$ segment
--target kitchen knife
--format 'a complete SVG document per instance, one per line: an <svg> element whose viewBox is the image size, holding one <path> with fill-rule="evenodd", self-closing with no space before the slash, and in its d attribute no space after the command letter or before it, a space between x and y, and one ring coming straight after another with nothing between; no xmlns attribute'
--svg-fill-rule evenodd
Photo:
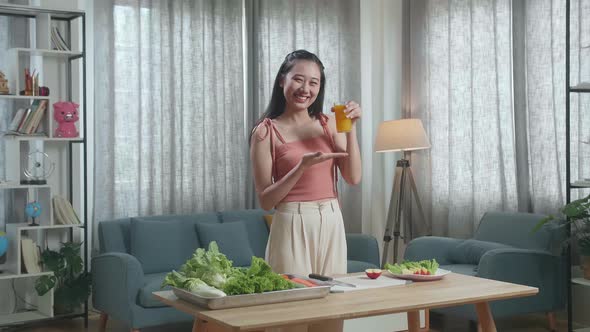
<svg viewBox="0 0 590 332"><path fill-rule="evenodd" d="M353 284L348 283L336 280L335 281L332 277L318 274L312 274L309 274L309 278L319 280L325 282L326 284L333 285L356 288L357 286Z"/></svg>

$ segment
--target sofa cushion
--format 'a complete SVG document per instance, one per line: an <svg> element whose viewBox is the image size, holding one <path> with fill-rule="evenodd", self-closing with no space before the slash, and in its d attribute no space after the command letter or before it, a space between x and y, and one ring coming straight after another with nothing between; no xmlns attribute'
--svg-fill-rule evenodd
<svg viewBox="0 0 590 332"><path fill-rule="evenodd" d="M101 221L98 225L98 231L99 247L100 253L113 252L117 252L130 253L130 217L106 221Z"/></svg>
<svg viewBox="0 0 590 332"><path fill-rule="evenodd" d="M545 250L552 250L553 228L550 223L536 232L532 232L533 228L546 216L540 214L505 212L488 212L483 215L474 237L475 240L503 243L515 247L524 249Z"/></svg>
<svg viewBox="0 0 590 332"><path fill-rule="evenodd" d="M450 264L448 265L441 265L440 268L446 270L465 275L474 276L477 274L477 265L467 264Z"/></svg>
<svg viewBox="0 0 590 332"><path fill-rule="evenodd" d="M250 246L256 257L265 257L266 246L268 241L269 230L265 222L264 215L269 212L259 209L254 210L246 210L226 211L220 212L220 217L223 223L238 221L244 222L248 235Z"/></svg>
<svg viewBox="0 0 590 332"><path fill-rule="evenodd" d="M162 273L158 273L148 274L144 275L144 279L145 283L139 290L139 295L137 300L139 305L146 308L165 307L167 306L164 303L156 299L152 293L156 291L165 290L169 290L171 286L167 286L161 289L161 285L167 273L166 271Z"/></svg>
<svg viewBox="0 0 590 332"><path fill-rule="evenodd" d="M233 266L243 267L250 266L252 257L254 254L250 246L248 235L244 222L240 221L213 224L201 223L197 223L196 227L199 239L206 249L211 241L216 241L220 251L233 261Z"/></svg>
<svg viewBox="0 0 590 332"><path fill-rule="evenodd" d="M170 217L163 216L158 219L153 217L147 218L131 218L131 255L135 256L142 265L144 273L168 272L174 269L177 269L190 258L195 249L199 247L198 239L193 227L193 223L177 219L170 219Z"/></svg>
<svg viewBox="0 0 590 332"><path fill-rule="evenodd" d="M513 248L513 247L500 243L484 241L470 239L464 241L460 243L450 250L449 254L449 258L453 263L467 264L478 265L481 257L488 251L494 249Z"/></svg>
<svg viewBox="0 0 590 332"><path fill-rule="evenodd" d="M353 260L348 260L347 263L347 273L363 272L367 269L379 269L379 267L375 265L368 262Z"/></svg>

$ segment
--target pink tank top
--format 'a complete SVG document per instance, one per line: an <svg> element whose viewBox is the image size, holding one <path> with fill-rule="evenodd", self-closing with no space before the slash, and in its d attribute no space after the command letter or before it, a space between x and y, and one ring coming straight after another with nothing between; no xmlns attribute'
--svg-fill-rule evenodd
<svg viewBox="0 0 590 332"><path fill-rule="evenodd" d="M273 182L277 182L299 163L303 154L311 152L319 152L330 153L336 151L333 139L328 129L327 116L321 113L320 122L324 130L324 135L287 143L281 135L270 118L265 119L260 124L266 126L267 130L264 134L258 136L259 141L265 139L267 135L270 135L270 140L272 160L272 172ZM336 174L336 167L335 160L333 159L309 167L290 191L281 202L293 202L314 201L337 198L336 183L337 179ZM275 135L282 144L277 145L273 137Z"/></svg>

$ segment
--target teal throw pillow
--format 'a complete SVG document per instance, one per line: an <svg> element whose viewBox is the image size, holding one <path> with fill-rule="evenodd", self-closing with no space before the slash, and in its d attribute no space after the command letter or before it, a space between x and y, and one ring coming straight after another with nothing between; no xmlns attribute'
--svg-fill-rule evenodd
<svg viewBox="0 0 590 332"><path fill-rule="evenodd" d="M190 258L192 254L199 246L198 238L194 230L193 223L185 221L173 219L168 219L154 220L152 216L148 218L131 218L130 235L131 254L137 258L141 264L145 274L161 272L169 272L174 269L176 270Z"/></svg>
<svg viewBox="0 0 590 332"><path fill-rule="evenodd" d="M200 242L204 248L208 248L209 243L213 241L217 242L220 251L233 261L233 266L241 267L250 266L252 257L254 254L251 248L246 227L243 221L233 221L235 222L217 223L196 223L195 225Z"/></svg>
<svg viewBox="0 0 590 332"><path fill-rule="evenodd" d="M462 242L453 248L449 253L449 258L453 263L469 264L478 265L481 258L485 253L491 250L497 249L514 248L511 246L495 242L482 241L470 239Z"/></svg>

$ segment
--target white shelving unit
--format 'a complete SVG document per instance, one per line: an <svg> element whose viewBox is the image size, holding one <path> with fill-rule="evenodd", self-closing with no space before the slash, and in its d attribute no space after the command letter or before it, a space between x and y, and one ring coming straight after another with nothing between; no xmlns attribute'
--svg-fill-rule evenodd
<svg viewBox="0 0 590 332"><path fill-rule="evenodd" d="M58 101L64 101L63 97L54 95L50 92L50 96L25 96L19 95L20 91L24 90L23 73L23 67L29 67L29 63L36 63L39 68L36 68L40 73L49 72L45 67L58 68L63 67L67 67L70 61L80 59L84 57L84 53L77 51L62 51L47 49L17 48L12 48L8 50L11 64L8 66L6 75L9 83L10 95L5 95L4 99L47 100L50 105ZM42 136L34 135L10 135L4 136L15 141L42 140L62 141L80 140L81 136L74 139L54 137L54 132L58 125L53 118L49 105L41 121L41 125L44 131ZM80 117L79 124L83 122L84 109L80 107L79 111ZM37 27L37 30L47 29L51 30L50 24L46 27ZM49 90L59 90L60 87L54 87Z"/></svg>
<svg viewBox="0 0 590 332"><path fill-rule="evenodd" d="M51 99L47 96L30 96L10 95L4 95L0 94L0 100L4 99L23 100L48 100Z"/></svg>
<svg viewBox="0 0 590 332"><path fill-rule="evenodd" d="M65 59L70 58L78 58L83 56L82 52L70 51L55 50L47 49L42 49L20 48L14 48L10 51L18 53L25 53L30 55L50 57L60 57Z"/></svg>
<svg viewBox="0 0 590 332"><path fill-rule="evenodd" d="M0 95L0 100L9 106L0 112L8 111L10 120L19 108L26 107L36 100L47 100L47 105L38 134L32 135L6 135L2 137L5 148L4 159L5 177L0 184L0 190L12 205L8 207L4 201L6 225L0 224L0 230L6 229L9 245L6 263L0 266L0 283L12 283L11 288L18 284L19 297L24 297L27 304L8 314L0 314L0 328L11 325L19 325L41 320L54 319L54 289L43 296L38 296L34 288L35 279L54 273L46 270L39 273L27 273L22 259L21 240L25 236L32 239L42 249L58 250L61 242L83 242L82 250L84 271L88 270L88 256L86 224L86 193L87 159L85 146L86 120L85 115L86 97L85 44L85 12L77 10L64 10L42 7L0 3L0 16L11 16L13 24L19 17L24 19L29 28L28 40L16 41L7 52L9 63L0 63L0 68L8 78L9 95ZM53 137L57 124L53 118L53 104L59 101L71 101L79 104L79 120L76 125L80 135L74 138ZM44 185L20 184L25 178L22 172L28 161L27 156L30 151L40 151L48 154L56 169ZM51 198L60 195L70 200L83 224L69 225L56 224ZM31 96L19 95L24 88L24 68L35 69L39 76L39 86L47 86L50 91L49 96ZM42 213L35 222L40 226L31 226L24 213L25 203L36 199L42 206ZM71 51L53 50L51 39L51 27L57 25L70 47ZM66 315L70 317L83 316L87 324L88 308L87 302L82 312ZM4 301L4 294L0 294L0 301Z"/></svg>
<svg viewBox="0 0 590 332"><path fill-rule="evenodd" d="M73 228L80 227L80 225L61 225L31 226L26 223L11 223L6 226L7 231L6 232L8 236L12 241L10 241L10 246L8 253L7 263L5 265L4 271L11 275L16 276L26 275L37 276L44 275L39 273L31 274L23 273L23 264L21 254L22 251L21 246L21 240L26 232L29 236L41 241L46 241L47 231L58 231L69 230ZM62 236L66 234L57 234L61 235L63 241L68 241ZM43 243L37 243L37 245L41 245ZM51 271L42 271L46 273Z"/></svg>
<svg viewBox="0 0 590 332"><path fill-rule="evenodd" d="M581 285L588 286L590 287L590 280L582 278L572 278L572 283Z"/></svg>
<svg viewBox="0 0 590 332"><path fill-rule="evenodd" d="M9 273L3 272L5 273L0 274L0 280L13 279L25 278L38 277L46 275L51 275L54 273L50 272L31 273L27 274L17 274Z"/></svg>

